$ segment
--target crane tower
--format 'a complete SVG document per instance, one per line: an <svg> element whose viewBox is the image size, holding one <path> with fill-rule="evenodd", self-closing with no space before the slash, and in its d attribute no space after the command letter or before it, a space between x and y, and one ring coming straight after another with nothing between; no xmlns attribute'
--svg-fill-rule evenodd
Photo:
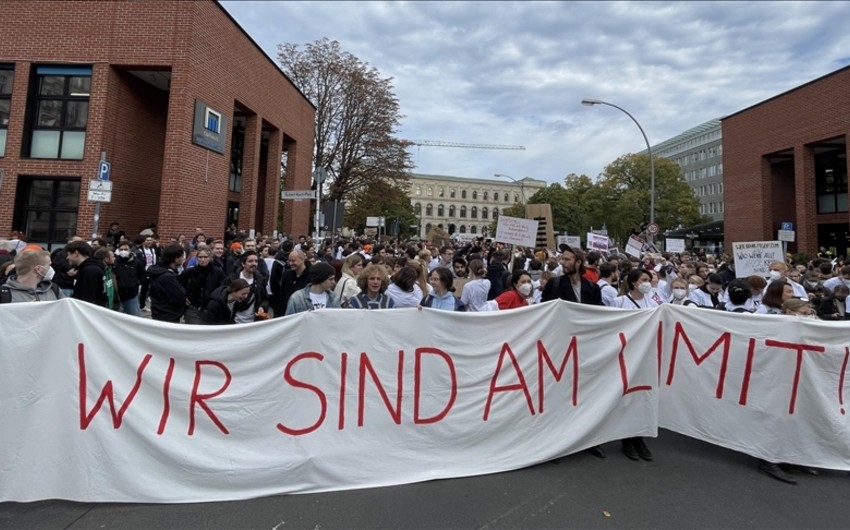
<svg viewBox="0 0 850 530"><path fill-rule="evenodd" d="M479 144L456 142L425 140L411 140L401 139L400 143L405 146L427 146L440 147L463 148L486 149L509 150L525 150L525 146L513 145Z"/></svg>

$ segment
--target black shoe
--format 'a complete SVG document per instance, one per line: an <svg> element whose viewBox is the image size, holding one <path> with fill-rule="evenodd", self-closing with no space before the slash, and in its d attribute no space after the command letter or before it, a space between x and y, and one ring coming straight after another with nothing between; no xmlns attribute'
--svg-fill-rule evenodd
<svg viewBox="0 0 850 530"><path fill-rule="evenodd" d="M630 459L635 461L639 460L640 457L636 449L633 439L622 439L622 448L625 455Z"/></svg>
<svg viewBox="0 0 850 530"><path fill-rule="evenodd" d="M607 456L605 451L600 445L589 448L587 451L597 458L606 458Z"/></svg>
<svg viewBox="0 0 850 530"><path fill-rule="evenodd" d="M652 461L653 457L651 452L645 443L642 437L639 437L634 439L633 443L636 451L639 457L644 460L648 461Z"/></svg>
<svg viewBox="0 0 850 530"><path fill-rule="evenodd" d="M797 484L797 480L786 473L776 464L761 460L759 460L758 469L775 479L790 484Z"/></svg>
<svg viewBox="0 0 850 530"><path fill-rule="evenodd" d="M819 476L819 471L813 468L792 464L778 464L779 468L788 473L800 473L807 474L813 476Z"/></svg>

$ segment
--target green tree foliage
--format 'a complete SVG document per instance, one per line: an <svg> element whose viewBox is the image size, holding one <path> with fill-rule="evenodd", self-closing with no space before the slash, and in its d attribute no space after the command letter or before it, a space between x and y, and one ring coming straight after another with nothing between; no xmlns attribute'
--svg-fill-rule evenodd
<svg viewBox="0 0 850 530"><path fill-rule="evenodd" d="M625 241L633 230L639 233L641 225L649 221L651 180L650 161L647 155L626 154L606 166L597 183L600 194L597 204L603 207L596 212L600 215L595 220L600 227L602 221L606 223L610 236L621 242ZM684 180L680 167L668 159L655 157L655 222L664 230L706 222L708 218L699 214L699 202L692 189Z"/></svg>
<svg viewBox="0 0 850 530"><path fill-rule="evenodd" d="M324 188L330 192L324 200L347 200L351 194L368 189L372 184L388 181L404 186L408 178L407 170L412 167L406 147L394 137L401 119L399 102L393 91L392 78L382 78L377 70L341 48L339 42L324 38L302 48L290 43L279 45L278 60L285 73L316 107L314 166L326 168L329 178Z"/></svg>
<svg viewBox="0 0 850 530"><path fill-rule="evenodd" d="M414 235L417 231L416 227L418 220L405 188L400 187L389 181L380 181L372 184L368 189L362 188L353 192L350 197L349 204L345 212L345 224L350 227L362 232L366 226L366 218L370 216L384 216L386 224L386 233L393 236L396 219L398 221L399 237L403 239Z"/></svg>

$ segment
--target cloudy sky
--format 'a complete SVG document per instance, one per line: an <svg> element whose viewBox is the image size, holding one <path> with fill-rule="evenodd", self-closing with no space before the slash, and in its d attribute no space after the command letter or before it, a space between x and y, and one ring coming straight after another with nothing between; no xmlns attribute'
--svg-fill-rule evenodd
<svg viewBox="0 0 850 530"><path fill-rule="evenodd" d="M279 43L307 44L328 37L393 81L404 117L398 136L405 139L526 146L525 151L411 147L414 172L488 179L496 173L560 182L569 172L597 176L607 164L623 154L646 149L640 131L626 115L611 106L581 106L582 98L600 99L623 107L639 121L653 146L702 123L743 109L850 64L850 2L498 2L428 1L394 2L224 1L220 3L276 63Z"/></svg>

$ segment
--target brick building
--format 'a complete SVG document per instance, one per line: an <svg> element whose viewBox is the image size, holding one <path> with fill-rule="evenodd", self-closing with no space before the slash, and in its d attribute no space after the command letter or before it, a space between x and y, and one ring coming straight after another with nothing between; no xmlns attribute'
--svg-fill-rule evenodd
<svg viewBox="0 0 850 530"><path fill-rule="evenodd" d="M103 152L111 167L111 202L101 202L99 232L103 234L114 220L130 235L155 221L161 235L191 234L199 226L211 235L221 236L229 222L237 222L239 228L269 234L277 229L281 180L285 189L310 189L315 108L219 4L213 1L7 1L3 3L4 30L0 42L0 234L21 229L31 241L51 246L62 245L70 234L92 235L96 203L88 201L89 181L96 179ZM286 202L282 230L307 232L310 222L310 202Z"/></svg>
<svg viewBox="0 0 850 530"><path fill-rule="evenodd" d="M792 223L797 241L788 244L789 252L803 252L813 257L820 247L832 248L838 255L847 255L850 238L850 217L848 203L846 140L850 131L850 67L846 67L724 118L722 124L726 249L735 241L775 240L783 222Z"/></svg>

